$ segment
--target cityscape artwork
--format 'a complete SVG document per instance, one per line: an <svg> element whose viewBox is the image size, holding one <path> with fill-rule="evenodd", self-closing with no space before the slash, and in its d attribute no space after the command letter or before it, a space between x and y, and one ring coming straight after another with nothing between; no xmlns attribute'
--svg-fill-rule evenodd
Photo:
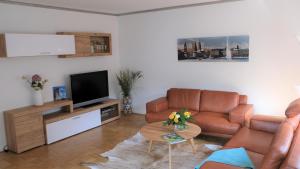
<svg viewBox="0 0 300 169"><path fill-rule="evenodd" d="M210 37L196 38L178 39L178 60L181 61L240 61L245 62L249 61L249 35L242 35L240 36L230 36Z"/></svg>

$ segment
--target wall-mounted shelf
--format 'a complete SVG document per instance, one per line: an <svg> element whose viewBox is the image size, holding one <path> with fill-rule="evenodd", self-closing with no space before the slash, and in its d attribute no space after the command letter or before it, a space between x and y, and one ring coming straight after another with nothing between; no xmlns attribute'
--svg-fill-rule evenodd
<svg viewBox="0 0 300 169"><path fill-rule="evenodd" d="M59 55L60 58L84 57L97 56L107 56L112 55L112 49L111 34L109 33L96 33L76 32L59 32L56 34L61 35L74 35L75 37L75 43L76 53L72 55Z"/></svg>

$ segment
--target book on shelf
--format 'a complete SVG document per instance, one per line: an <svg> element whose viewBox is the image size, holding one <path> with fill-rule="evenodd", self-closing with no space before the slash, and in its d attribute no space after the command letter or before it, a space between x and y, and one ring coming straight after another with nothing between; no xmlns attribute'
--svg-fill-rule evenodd
<svg viewBox="0 0 300 169"><path fill-rule="evenodd" d="M164 139L171 144L176 144L181 142L185 142L187 140L175 133L169 133L167 134L162 135L163 140Z"/></svg>

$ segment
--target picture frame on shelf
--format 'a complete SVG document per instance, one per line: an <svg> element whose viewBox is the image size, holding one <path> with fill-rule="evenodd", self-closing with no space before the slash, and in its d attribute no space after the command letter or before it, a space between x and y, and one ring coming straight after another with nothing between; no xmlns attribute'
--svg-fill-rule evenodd
<svg viewBox="0 0 300 169"><path fill-rule="evenodd" d="M57 86L53 87L53 96L55 101L62 100L63 100L67 99L67 95L66 88L65 86Z"/></svg>

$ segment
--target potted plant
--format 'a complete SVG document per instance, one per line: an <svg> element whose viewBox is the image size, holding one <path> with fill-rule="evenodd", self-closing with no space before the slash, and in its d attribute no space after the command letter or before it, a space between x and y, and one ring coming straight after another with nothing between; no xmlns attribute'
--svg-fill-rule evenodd
<svg viewBox="0 0 300 169"><path fill-rule="evenodd" d="M42 77L36 74L34 75L30 78L29 78L25 76L21 77L29 83L34 92L33 95L34 105L39 106L40 106L44 104L42 94L41 90L42 91L44 87L44 85L49 81L46 79L42 79Z"/></svg>
<svg viewBox="0 0 300 169"><path fill-rule="evenodd" d="M178 130L182 130L186 129L187 125L186 124L187 121L191 120L192 117L190 112L189 112L185 109L181 109L180 111L176 112L172 112L169 116L167 120L168 121L163 122L163 125L173 125L176 127L173 129Z"/></svg>
<svg viewBox="0 0 300 169"><path fill-rule="evenodd" d="M123 110L124 114L132 113L132 105L131 92L134 86L138 79L140 79L144 76L143 75L141 71L134 71L127 69L123 70L122 70L116 75L118 83L121 89L123 98Z"/></svg>

